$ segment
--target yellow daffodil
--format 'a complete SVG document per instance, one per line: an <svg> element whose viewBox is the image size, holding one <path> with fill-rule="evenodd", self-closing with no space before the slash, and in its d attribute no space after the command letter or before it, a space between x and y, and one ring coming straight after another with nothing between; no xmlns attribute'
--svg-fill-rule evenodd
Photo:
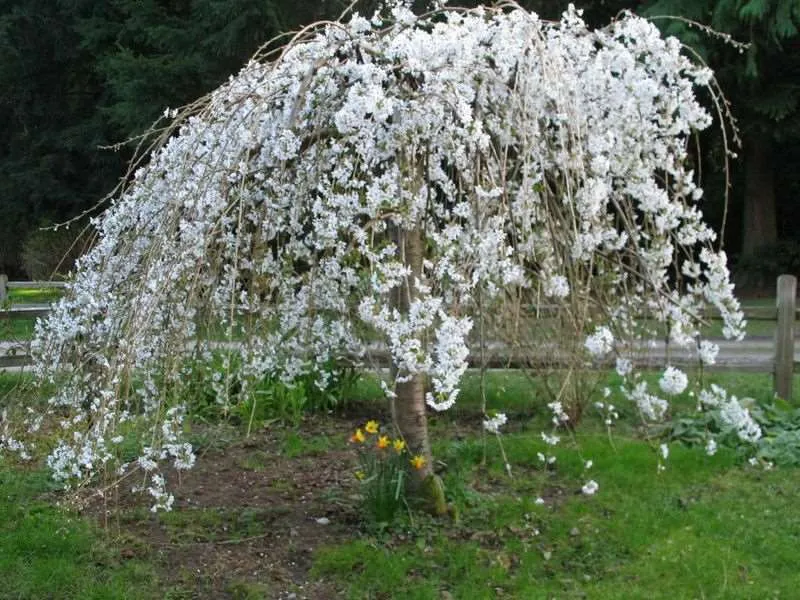
<svg viewBox="0 0 800 600"><path fill-rule="evenodd" d="M424 457L420 455L415 455L410 461L411 466L418 470L422 469L425 465L426 461Z"/></svg>
<svg viewBox="0 0 800 600"><path fill-rule="evenodd" d="M353 443L363 443L365 440L365 436L362 430L359 427L351 437L350 440Z"/></svg>
<svg viewBox="0 0 800 600"><path fill-rule="evenodd" d="M367 433L372 434L376 434L379 429L379 424L376 420L371 420L366 423L364 428Z"/></svg>
<svg viewBox="0 0 800 600"><path fill-rule="evenodd" d="M402 452L405 448L405 444L404 440L400 439L397 439L393 441L393 447L394 449L398 454Z"/></svg>
<svg viewBox="0 0 800 600"><path fill-rule="evenodd" d="M382 450L386 448L390 445L390 442L389 437L384 435L385 436L379 436L377 442L377 447Z"/></svg>

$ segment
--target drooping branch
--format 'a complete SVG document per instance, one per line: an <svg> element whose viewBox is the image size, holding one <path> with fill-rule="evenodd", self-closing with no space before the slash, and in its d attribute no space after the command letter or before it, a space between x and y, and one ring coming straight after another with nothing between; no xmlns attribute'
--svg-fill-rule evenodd
<svg viewBox="0 0 800 600"><path fill-rule="evenodd" d="M495 9L445 10L418 17L399 3L387 18L354 16L347 22L308 27L269 62L258 56L222 87L177 116L172 128L97 224L98 242L81 263L65 299L39 328L34 346L40 378L58 383L52 406L72 419L50 462L61 480L86 480L103 464L119 466L118 432L136 413L153 427L136 462L126 465L156 477L164 461L186 466L194 455L179 435L186 381L205 373L223 405L245 399L265 376L289 384L308 376L322 389L332 381L331 365L341 358L364 355L367 343L380 338L396 367L397 383L387 384L401 432L432 469L424 410L443 410L455 403L468 361L472 319L480 311L488 332L521 345L530 331L552 331L554 322L566 326L577 366L594 352L625 354L642 334L639 317L668 326L672 343L693 343L703 305L714 304L727 320L727 333L738 337L742 323L723 256L709 247L714 238L695 203L700 193L686 164L687 136L711 123L693 88L708 84L709 74L682 55L679 44L666 40L647 22L628 14L605 29L590 31L573 10L550 24L512 4ZM151 492L161 508L168 504L163 477ZM637 403L661 406L649 394L628 392ZM550 320L537 308L544 302L557 306L557 319ZM677 268L687 283L678 290L669 277Z"/></svg>

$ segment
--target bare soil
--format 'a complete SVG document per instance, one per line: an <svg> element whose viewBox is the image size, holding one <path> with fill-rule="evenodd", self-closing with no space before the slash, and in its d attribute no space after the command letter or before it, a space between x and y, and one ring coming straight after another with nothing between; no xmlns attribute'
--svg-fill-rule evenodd
<svg viewBox="0 0 800 600"><path fill-rule="evenodd" d="M200 455L194 468L183 473L179 483L175 472L168 476L175 499L172 513L152 514L148 509L148 497L130 494L130 481L99 501L96 496L84 505L83 512L95 518L107 529L121 561L139 558L157 565L165 598L182 599L228 598L331 599L343 597L330 583L311 577L312 552L323 545L345 543L357 536L361 526L358 510L357 483L353 476L356 455L341 442L362 419L307 419L298 435L311 442L287 452L286 436L291 430L275 426L255 432L246 440L241 433L233 439L212 441ZM328 439L329 447L315 451L313 440Z"/></svg>

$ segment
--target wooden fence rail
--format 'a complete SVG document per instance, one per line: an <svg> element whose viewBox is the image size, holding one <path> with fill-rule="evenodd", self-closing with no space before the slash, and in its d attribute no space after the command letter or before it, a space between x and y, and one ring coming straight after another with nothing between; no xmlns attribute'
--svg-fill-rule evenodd
<svg viewBox="0 0 800 600"><path fill-rule="evenodd" d="M781 275L777 282L777 303L775 308L758 307L745 309L745 317L751 321L777 321L775 337L771 348L759 344L750 346L760 353L773 351L767 360L747 360L747 352L741 353L737 359L722 361L721 368L772 372L774 377L774 391L780 397L788 400L792 399L792 381L795 364L795 320L799 317L796 303L797 281L793 275ZM43 304L35 305L31 304L2 309L8 298L8 291L12 289L41 289L66 287L64 282L43 281L29 282L9 281L5 275L0 274L0 323L5 320L24 319L30 320L46 316L50 310L49 305ZM0 342L0 368L19 367L31 364L25 343ZM490 361L493 366L513 367L540 363L536 359L528 360L507 356L502 351ZM657 367L666 353L657 353L644 358L640 366ZM672 364L691 365L690 355L683 356L672 352L670 358ZM558 357L550 351L547 363L553 365L553 359ZM736 347L734 343L727 343L724 347L728 350Z"/></svg>

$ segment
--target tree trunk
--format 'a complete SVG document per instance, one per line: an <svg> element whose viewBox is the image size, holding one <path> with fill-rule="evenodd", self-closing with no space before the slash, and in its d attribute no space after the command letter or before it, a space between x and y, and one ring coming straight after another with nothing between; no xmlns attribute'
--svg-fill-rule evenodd
<svg viewBox="0 0 800 600"><path fill-rule="evenodd" d="M433 470L433 462L427 425L425 395L425 378L418 374L413 376L407 381L395 383L395 396L392 406L392 414L395 424L406 443L411 456L422 456L425 462L421 468L414 470L410 483L411 491L426 504L426 508L435 514L441 515L447 512L442 482ZM408 231L398 227L395 234L395 238L400 259L411 269L411 275L394 292L393 303L401 314L408 314L410 304L417 292L414 286L414 280L422 277L423 247L422 230L418 226ZM392 368L393 373L397 373L397 368Z"/></svg>
<svg viewBox="0 0 800 600"><path fill-rule="evenodd" d="M742 255L751 255L761 247L777 243L777 228L774 174L772 160L772 141L769 135L764 133L754 133L745 140L744 149L744 163L746 180L745 187Z"/></svg>

